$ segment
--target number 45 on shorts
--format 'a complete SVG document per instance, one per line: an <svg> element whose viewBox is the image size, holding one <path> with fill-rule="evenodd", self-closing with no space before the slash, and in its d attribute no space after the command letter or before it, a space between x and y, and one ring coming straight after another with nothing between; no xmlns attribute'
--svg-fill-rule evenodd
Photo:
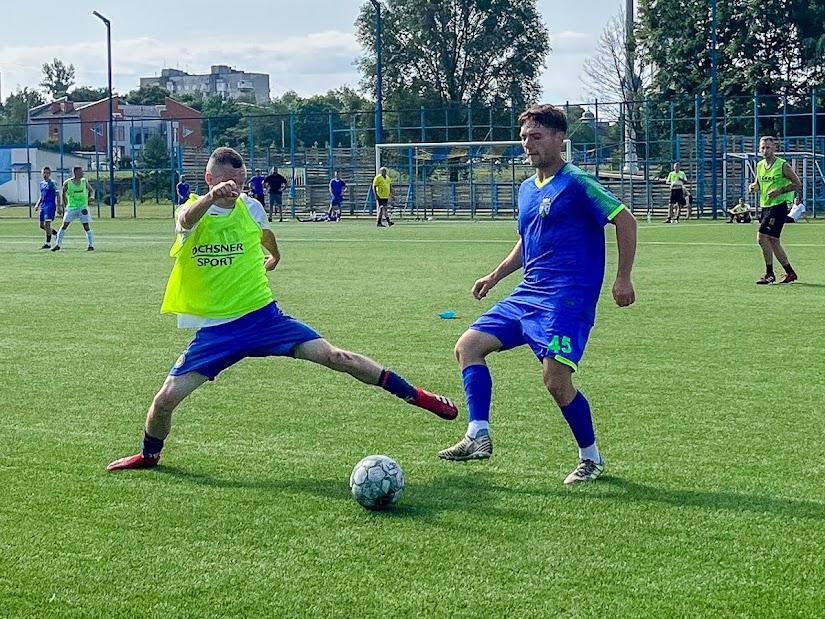
<svg viewBox="0 0 825 619"><path fill-rule="evenodd" d="M561 353L568 354L572 351L572 347L570 337L554 335L548 345L548 351L557 354Z"/></svg>

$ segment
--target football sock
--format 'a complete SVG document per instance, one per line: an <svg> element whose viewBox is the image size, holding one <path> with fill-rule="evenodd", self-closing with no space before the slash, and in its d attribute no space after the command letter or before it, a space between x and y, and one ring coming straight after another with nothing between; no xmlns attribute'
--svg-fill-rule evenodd
<svg viewBox="0 0 825 619"><path fill-rule="evenodd" d="M594 446L595 442L595 435L592 420L590 407L588 402L581 392L577 391L575 398L566 406L560 407L564 417L570 427L579 448L583 448Z"/></svg>
<svg viewBox="0 0 825 619"><path fill-rule="evenodd" d="M582 459L592 460L592 461L597 463L601 462L601 456L597 447L596 443L590 446L585 448L579 448L579 458Z"/></svg>
<svg viewBox="0 0 825 619"><path fill-rule="evenodd" d="M87 241L89 246L93 246L93 235L91 230L87 230L89 231L86 231L86 235Z"/></svg>
<svg viewBox="0 0 825 619"><path fill-rule="evenodd" d="M766 263L766 274L769 275L774 275L773 264L771 263Z"/></svg>
<svg viewBox="0 0 825 619"><path fill-rule="evenodd" d="M144 431L144 435L142 451L143 456L147 458L154 459L159 456L165 442L150 435Z"/></svg>
<svg viewBox="0 0 825 619"><path fill-rule="evenodd" d="M62 246L63 239L65 232L66 231L62 228L58 231L57 236L57 240L56 242L57 246Z"/></svg>
<svg viewBox="0 0 825 619"><path fill-rule="evenodd" d="M377 385L398 397L407 401L415 399L417 394L414 386L398 375L390 370L383 369Z"/></svg>
<svg viewBox="0 0 825 619"><path fill-rule="evenodd" d="M795 274L795 273L790 263L785 264L787 265L783 265L783 267L787 274Z"/></svg>
<svg viewBox="0 0 825 619"><path fill-rule="evenodd" d="M470 438L475 438L479 430L489 429L489 419L493 387L491 375L487 366L483 364L470 365L462 371L463 382L469 413L469 422L467 434Z"/></svg>

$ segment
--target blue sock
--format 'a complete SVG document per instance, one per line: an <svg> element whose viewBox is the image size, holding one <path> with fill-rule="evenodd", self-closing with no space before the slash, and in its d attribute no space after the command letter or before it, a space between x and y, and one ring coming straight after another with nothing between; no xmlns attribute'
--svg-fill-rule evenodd
<svg viewBox="0 0 825 619"><path fill-rule="evenodd" d="M581 392L577 391L575 398L566 406L560 408L569 426L579 447L584 448L589 447L595 443L595 435L592 420L590 406L587 400Z"/></svg>
<svg viewBox="0 0 825 619"><path fill-rule="evenodd" d="M469 422L477 421L488 422L489 420L493 386L491 375L487 366L483 364L469 366L462 371L463 381L469 413Z"/></svg>
<svg viewBox="0 0 825 619"><path fill-rule="evenodd" d="M413 385L392 371L384 369L379 379L378 385L387 391L400 398L406 401L412 400L416 398L417 393Z"/></svg>
<svg viewBox="0 0 825 619"><path fill-rule="evenodd" d="M164 444L164 441L156 438L145 432L144 433L143 445L142 452L145 458L156 458L159 456Z"/></svg>

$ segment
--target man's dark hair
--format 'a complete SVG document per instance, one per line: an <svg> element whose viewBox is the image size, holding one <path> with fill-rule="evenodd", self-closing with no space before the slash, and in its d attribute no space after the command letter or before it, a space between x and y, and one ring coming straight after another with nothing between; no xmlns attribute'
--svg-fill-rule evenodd
<svg viewBox="0 0 825 619"><path fill-rule="evenodd" d="M233 168L238 169L244 167L244 161L240 154L235 150L229 147L220 147L214 150L207 165L219 165L230 166Z"/></svg>
<svg viewBox="0 0 825 619"><path fill-rule="evenodd" d="M556 131L566 133L568 128L567 119L564 111L552 105L546 104L541 104L532 106L523 112L519 117L519 125L522 126L528 121L534 121L546 128Z"/></svg>
<svg viewBox="0 0 825 619"><path fill-rule="evenodd" d="M48 166L44 166L42 170L43 171L47 171L51 172L51 168Z"/></svg>
<svg viewBox="0 0 825 619"><path fill-rule="evenodd" d="M83 170L82 166L74 166L73 169L73 171L78 170Z"/></svg>

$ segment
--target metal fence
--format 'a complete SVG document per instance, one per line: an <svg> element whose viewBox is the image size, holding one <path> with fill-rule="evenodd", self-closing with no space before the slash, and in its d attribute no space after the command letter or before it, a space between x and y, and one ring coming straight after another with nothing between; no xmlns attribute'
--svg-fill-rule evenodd
<svg viewBox="0 0 825 619"><path fill-rule="evenodd" d="M719 99L714 127L709 101L701 95L624 103L594 101L560 106L567 111L574 162L595 175L636 212L658 215L666 209L668 189L663 181L673 162L678 160L688 176L697 212L706 218L721 215L746 192L753 174L759 135L778 135L785 155L803 179L802 199L815 215L825 206L825 114L816 91L778 96L760 94ZM257 168L268 171L275 165L291 181L284 204L292 216L326 207L329 180L338 169L348 183L344 213L372 214L371 180L375 172L373 111L343 112L305 111L279 115L254 113L230 117L198 118L201 130L196 143L179 134L178 127L194 118L163 119L148 132L140 119L117 119L123 130L115 134L115 209L118 217L171 217L176 183L185 172L195 191L204 191L203 171L210 151L221 144L235 147L245 156L250 174ZM49 164L60 183L70 176L73 165L81 165L95 186L97 207L103 217L111 213L104 120L82 121L58 118L50 121L49 140L33 140L35 124L0 127L0 200L14 205L0 210L0 216L30 217L37 197L40 167ZM463 105L437 109L385 110L383 141L395 143L518 140L518 108ZM492 205L490 195L511 195L524 173L517 178L483 178L491 193L473 192L465 209L434 198L430 209L446 217L512 217L516 210ZM458 152L445 163L453 172L432 195L461 195L460 186L473 182L476 171L470 156ZM402 162L390 171L401 194L410 181ZM162 137L162 151L148 152L151 135ZM76 141L73 135L94 137Z"/></svg>

